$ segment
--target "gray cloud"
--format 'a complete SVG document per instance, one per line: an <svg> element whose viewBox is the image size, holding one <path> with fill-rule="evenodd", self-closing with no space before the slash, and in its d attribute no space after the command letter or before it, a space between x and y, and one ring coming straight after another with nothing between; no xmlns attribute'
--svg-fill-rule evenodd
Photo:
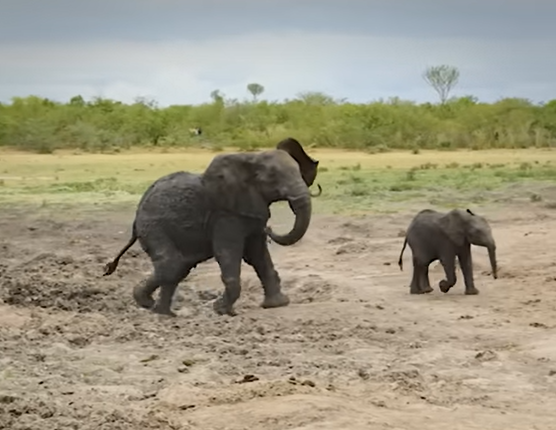
<svg viewBox="0 0 556 430"><path fill-rule="evenodd" d="M283 0L279 2L275 0L187 0L97 0L93 2L66 0L5 0L0 7L0 40L11 41L53 40L57 41L125 38L129 40L201 39L271 30L299 30L399 36L428 37L509 38L513 39L555 37L554 23L556 4L548 0L470 0L463 2L456 0L391 0L387 2L375 0L352 0L348 2L337 0Z"/></svg>
<svg viewBox="0 0 556 430"><path fill-rule="evenodd" d="M317 90L358 101L394 96L419 100L435 100L436 96L420 77L426 65L445 63L459 66L462 80L454 93L476 95L482 99L491 100L504 96L526 97L538 101L556 98L555 58L550 55L556 43L556 28L553 24L556 4L546 0L470 0L464 3L453 0L392 0L388 2L353 0L349 2L294 0L254 2L250 0L223 1L131 0L80 2L65 0L5 0L0 5L0 100L32 93L64 101L79 92L87 97L100 95L129 100L141 95L154 97L162 103L194 103L207 100L211 90L219 88L231 97L244 97L246 83L256 81L266 86L266 98L282 99L304 90Z"/></svg>

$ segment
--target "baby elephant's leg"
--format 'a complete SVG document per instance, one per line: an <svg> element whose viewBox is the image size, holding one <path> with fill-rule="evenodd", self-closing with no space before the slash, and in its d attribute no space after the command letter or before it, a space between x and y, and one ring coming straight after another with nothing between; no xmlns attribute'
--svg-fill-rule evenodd
<svg viewBox="0 0 556 430"><path fill-rule="evenodd" d="M421 276L419 284L421 292L425 294L433 291L433 289L430 285L429 276L429 265L425 265L424 264L422 272L421 270Z"/></svg>
<svg viewBox="0 0 556 430"><path fill-rule="evenodd" d="M421 294L426 293L432 291L432 288L428 292L426 287L428 284L428 264L424 264L416 258L413 258L413 274L410 286L410 294Z"/></svg>
<svg viewBox="0 0 556 430"><path fill-rule="evenodd" d="M439 287L442 292L446 293L455 285L457 280L455 270L455 256L451 255L453 256L441 257L440 260L442 265L445 271L446 279L441 280L439 283Z"/></svg>

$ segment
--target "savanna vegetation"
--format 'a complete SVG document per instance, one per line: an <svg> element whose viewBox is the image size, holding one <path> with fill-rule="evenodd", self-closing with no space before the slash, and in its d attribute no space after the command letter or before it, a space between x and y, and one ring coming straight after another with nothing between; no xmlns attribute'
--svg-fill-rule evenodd
<svg viewBox="0 0 556 430"><path fill-rule="evenodd" d="M65 204L98 205L119 203L135 205L140 194L158 177L176 170L203 171L217 151L253 150L273 146L284 137L291 136L301 141L311 155L320 160L318 181L325 191L315 202L315 211L390 211L414 201L439 206L491 202L503 188L514 197L523 194L532 201L547 199L538 185L556 180L556 153L549 150L556 142L556 100L543 104L534 104L526 100L507 98L491 104L480 102L472 97L448 97L459 80L459 70L443 65L427 68L422 77L439 96L439 104L416 103L394 99L363 104L350 103L319 93L305 93L280 103L261 100L265 87L254 82L246 86L252 98L244 101L228 99L218 91L212 91L212 102L199 105L178 105L161 108L151 101L141 99L130 105L101 98L88 101L77 95L67 103L59 103L39 97L14 98L11 103L0 106L0 205L26 202L41 207L59 208ZM455 152L450 149L469 149ZM533 188L523 183L535 184Z"/></svg>
<svg viewBox="0 0 556 430"><path fill-rule="evenodd" d="M556 178L556 152L544 149L489 150L481 151L450 151L424 150L417 154L407 151L395 151L373 154L363 152L312 148L311 155L320 160L317 182L323 186L323 194L313 200L315 212L342 213L391 212L426 205L449 208L455 205L477 205L507 202L507 198L520 199L544 205L556 206L550 185ZM55 154L41 154L7 151L0 152L0 206L30 205L33 209L52 210L58 215L74 216L76 207L83 209L134 208L140 196L156 178L177 170L202 172L215 154L208 150L192 149L185 151L164 153L153 151L126 151L115 154L75 154L73 150L59 151ZM274 205L288 207L284 203Z"/></svg>
<svg viewBox="0 0 556 430"><path fill-rule="evenodd" d="M112 152L135 147L187 148L204 147L217 151L226 148L246 150L273 146L286 136L295 137L306 146L355 149L373 153L397 149L417 151L424 149L470 149L550 147L556 143L556 99L544 104L535 104L527 100L512 98L501 99L495 103L484 103L471 96L449 98L450 92L459 81L458 69L448 66L436 66L425 70L424 79L439 95L440 103L417 103L396 98L360 104L339 100L318 92L306 92L293 99L280 102L263 100L264 87L256 83L249 84L246 89L253 97L245 100L229 99L217 89L211 93L211 101L200 105L174 105L160 108L154 100L138 99L132 105L100 97L87 101L78 95L64 104L35 96L13 98L10 103L0 105L0 146L42 153L50 153L58 149L76 149L89 152ZM199 126L203 133L198 135L191 130Z"/></svg>

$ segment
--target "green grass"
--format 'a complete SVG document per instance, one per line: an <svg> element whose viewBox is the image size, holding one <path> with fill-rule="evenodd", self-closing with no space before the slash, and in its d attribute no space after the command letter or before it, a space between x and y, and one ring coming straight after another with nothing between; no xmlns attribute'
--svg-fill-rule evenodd
<svg viewBox="0 0 556 430"><path fill-rule="evenodd" d="M311 150L311 155L320 160L318 182L323 186L323 194L313 202L317 212L347 212L390 211L402 208L412 202L421 204L447 207L462 204L479 204L490 200L490 192L512 192L516 184L531 185L556 181L556 150L521 150L466 151L446 152L423 151L417 154L409 152L393 152L381 154L371 154L336 150ZM153 180L167 173L177 170L202 171L215 154L207 151L198 150L185 152L163 153L136 153L74 155L69 153L39 155L26 153L0 152L0 205L7 206L22 204L54 208L79 206L135 205L140 196ZM531 191L531 201L541 201L543 196Z"/></svg>

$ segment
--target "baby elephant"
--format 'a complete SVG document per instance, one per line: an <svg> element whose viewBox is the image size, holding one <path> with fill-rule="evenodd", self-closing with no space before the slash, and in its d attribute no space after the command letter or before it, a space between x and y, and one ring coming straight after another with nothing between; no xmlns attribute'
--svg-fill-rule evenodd
<svg viewBox="0 0 556 430"><path fill-rule="evenodd" d="M488 251L494 279L497 279L496 245L489 225L485 218L475 214L469 210L454 209L447 213L442 213L434 210L426 209L419 212L413 219L408 228L398 263L400 270L403 270L402 256L408 243L413 255L413 275L410 286L410 294L423 294L433 291L429 283L428 268L429 264L438 259L441 263L445 271L446 279L439 281L439 289L446 294L456 283L455 264L455 257L458 257L465 284L465 294L474 295L480 293L474 284L470 244L486 247Z"/></svg>

